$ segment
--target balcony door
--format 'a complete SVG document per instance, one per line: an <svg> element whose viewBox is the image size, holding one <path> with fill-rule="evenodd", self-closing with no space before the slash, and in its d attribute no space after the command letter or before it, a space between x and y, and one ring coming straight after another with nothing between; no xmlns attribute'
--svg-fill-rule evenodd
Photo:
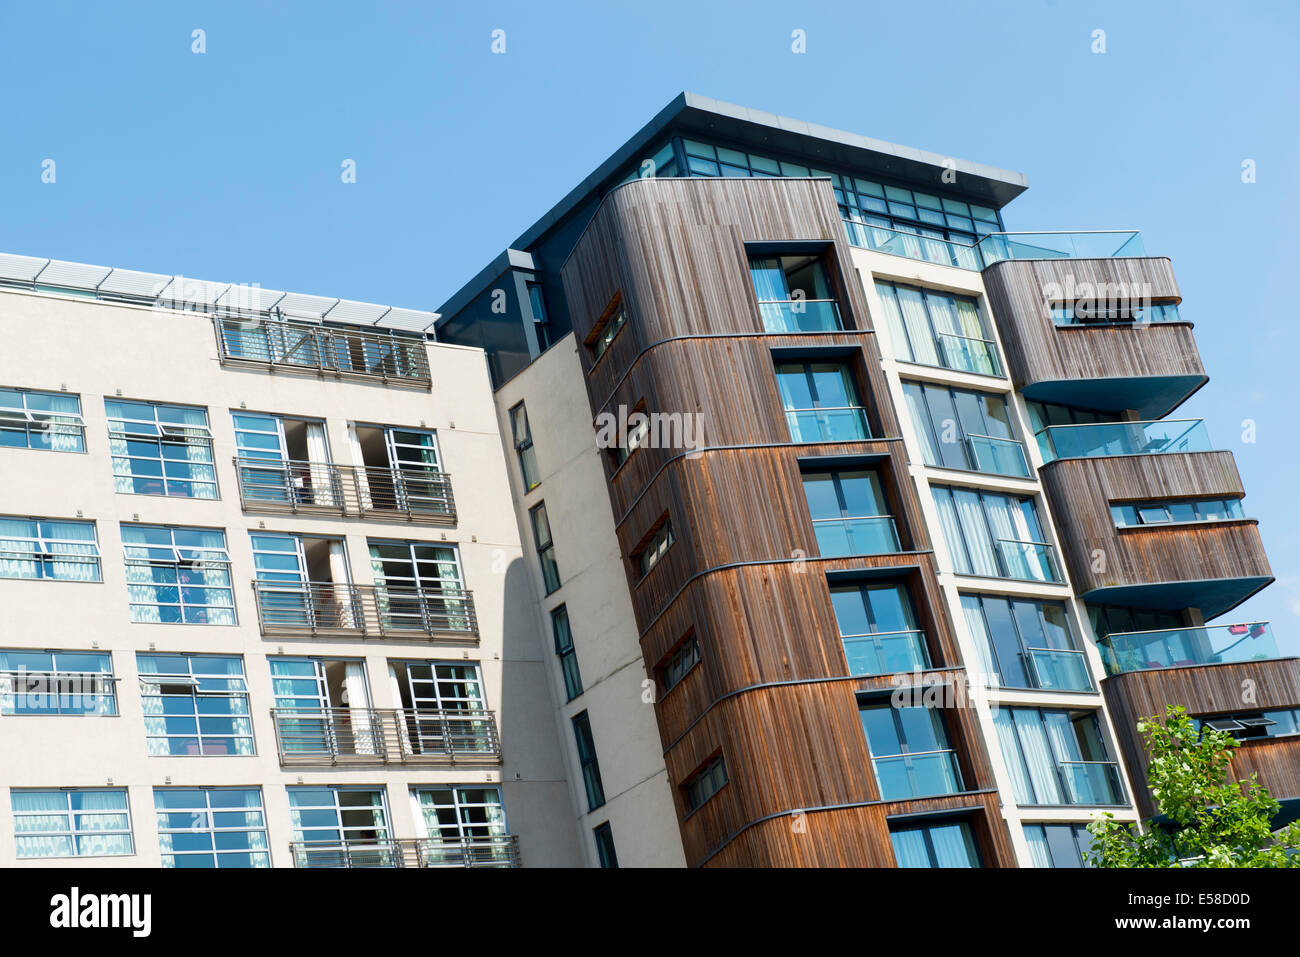
<svg viewBox="0 0 1300 957"><path fill-rule="evenodd" d="M860 716L867 738L883 800L897 800L961 792L962 784L954 753L950 748L941 713L937 710L925 707L893 707L887 702L861 707Z"/></svg>
<svg viewBox="0 0 1300 957"><path fill-rule="evenodd" d="M1026 805L1088 805L1113 806L1125 803L1117 766L1109 757L1095 713L1002 706L993 717L1005 761L1012 778L1016 803Z"/></svg>
<svg viewBox="0 0 1300 957"><path fill-rule="evenodd" d="M389 676L397 698L403 705L406 742L415 754L475 751L492 752L491 722L487 715L480 669L477 663L401 660L389 662Z"/></svg>
<svg viewBox="0 0 1300 957"><path fill-rule="evenodd" d="M881 484L879 473L873 469L805 473L802 478L819 553L824 557L892 553L900 550L895 524Z"/></svg>
<svg viewBox="0 0 1300 957"><path fill-rule="evenodd" d="M455 866L469 864L508 864L511 860L505 811L499 788L493 787L454 787L414 789L412 796L416 819L423 824L427 836L426 861L431 866Z"/></svg>
<svg viewBox="0 0 1300 957"><path fill-rule="evenodd" d="M253 552L259 610L264 625L328 629L356 629L362 626L362 612L351 584L344 540L288 534L254 532L250 534Z"/></svg>
<svg viewBox="0 0 1300 957"><path fill-rule="evenodd" d="M364 662L359 660L272 657L270 663L279 742L284 755L377 755L382 753L382 730L372 719Z"/></svg>
<svg viewBox="0 0 1300 957"><path fill-rule="evenodd" d="M354 462L361 467L358 478L362 508L444 512L450 509L436 436L434 431L356 424L349 429Z"/></svg>
<svg viewBox="0 0 1300 957"><path fill-rule="evenodd" d="M852 441L870 438L864 410L849 366L841 362L795 362L777 364L776 369L777 387L786 416L792 443Z"/></svg>
<svg viewBox="0 0 1300 957"><path fill-rule="evenodd" d="M342 493L333 469L329 468L330 458L325 423L321 420L291 418L274 415L237 412L233 414L241 491L246 501L283 504L289 506L338 506Z"/></svg>
<svg viewBox="0 0 1300 957"><path fill-rule="evenodd" d="M457 546L421 542L372 541L369 546L377 599L386 627L398 630L435 631L469 631L468 607L465 600L463 575Z"/></svg>
<svg viewBox="0 0 1300 957"><path fill-rule="evenodd" d="M917 628L915 611L906 584L887 583L858 583L830 588L831 599L850 675L890 674L929 668L923 633Z"/></svg>
<svg viewBox="0 0 1300 957"><path fill-rule="evenodd" d="M332 787L291 787L287 788L297 861L300 866L321 867L397 867L400 861L392 841L383 789Z"/></svg>

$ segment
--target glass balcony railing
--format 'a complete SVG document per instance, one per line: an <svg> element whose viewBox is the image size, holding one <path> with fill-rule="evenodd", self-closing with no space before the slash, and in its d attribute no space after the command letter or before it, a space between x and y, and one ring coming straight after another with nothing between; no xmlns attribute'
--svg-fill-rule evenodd
<svg viewBox="0 0 1300 957"><path fill-rule="evenodd" d="M873 761L881 791L881 798L888 801L958 793L964 789L954 750L937 750L877 757Z"/></svg>
<svg viewBox="0 0 1300 957"><path fill-rule="evenodd" d="M1140 232L1133 230L994 233L984 236L973 246L853 220L843 220L850 245L912 259L977 271L1004 260L1079 258L1083 259L1139 257L1146 255Z"/></svg>
<svg viewBox="0 0 1300 957"><path fill-rule="evenodd" d="M823 557L839 557L896 553L901 549L893 517L888 515L847 518L813 519L813 525L819 553Z"/></svg>
<svg viewBox="0 0 1300 957"><path fill-rule="evenodd" d="M1107 673L1113 675L1129 672L1274 659L1289 657L1289 653L1280 650L1269 622L1250 623L1204 626L1110 634L1098 641Z"/></svg>
<svg viewBox="0 0 1300 957"><path fill-rule="evenodd" d="M1076 761L1072 762L1061 762L1058 766L1065 785L1065 795L1067 803L1074 805L1118 806L1126 803L1118 767L1115 762L1091 761Z"/></svg>
<svg viewBox="0 0 1300 957"><path fill-rule="evenodd" d="M792 441L798 443L833 442L862 440L871 438L864 409L860 406L828 407L808 409L786 409L786 417Z"/></svg>
<svg viewBox="0 0 1300 957"><path fill-rule="evenodd" d="M1025 653L1037 688L1045 690L1089 692L1094 690L1093 684L1084 653L1080 651L1065 649L1028 648Z"/></svg>
<svg viewBox="0 0 1300 957"><path fill-rule="evenodd" d="M918 630L879 632L857 635L841 635L850 675L883 675L929 669L930 665L923 632Z"/></svg>
<svg viewBox="0 0 1300 957"><path fill-rule="evenodd" d="M979 374L999 376L1003 373L998 361L995 343L991 340L966 336L950 333L938 333L936 337L944 367L951 369Z"/></svg>
<svg viewBox="0 0 1300 957"><path fill-rule="evenodd" d="M976 271L984 268L977 247L919 235L912 233L850 220L844 220L846 231L851 245L912 259Z"/></svg>
<svg viewBox="0 0 1300 957"><path fill-rule="evenodd" d="M1030 476L1030 469L1021 443L1015 440L978 434L967 434L966 438L970 459L975 469L982 472L999 475L1026 478Z"/></svg>
<svg viewBox="0 0 1300 957"><path fill-rule="evenodd" d="M1000 563L1001 577L1025 581L1063 582L1054 548L1050 543L1014 540L997 540L996 553Z"/></svg>
<svg viewBox="0 0 1300 957"><path fill-rule="evenodd" d="M841 330L843 326L836 301L803 299L784 301L759 301L759 309L765 331L770 333L801 332L829 332Z"/></svg>
<svg viewBox="0 0 1300 957"><path fill-rule="evenodd" d="M1204 452L1213 450L1203 419L1176 419L1153 421L1131 421L1049 426L1037 432L1039 444L1045 463L1062 458L1096 457L1187 452Z"/></svg>

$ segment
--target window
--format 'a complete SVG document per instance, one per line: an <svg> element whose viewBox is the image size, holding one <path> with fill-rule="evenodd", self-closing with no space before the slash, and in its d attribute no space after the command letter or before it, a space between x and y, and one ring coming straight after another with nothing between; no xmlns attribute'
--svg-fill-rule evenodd
<svg viewBox="0 0 1300 957"><path fill-rule="evenodd" d="M612 832L609 822L605 822L594 828L593 832L600 868L605 869L618 869L618 864Z"/></svg>
<svg viewBox="0 0 1300 957"><path fill-rule="evenodd" d="M229 556L224 533L221 529L187 528L123 524L121 530L125 558L131 621L147 623L175 623L217 625L236 624Z"/></svg>
<svg viewBox="0 0 1300 957"><path fill-rule="evenodd" d="M254 747L248 697L242 656L165 654L137 654L137 660L148 753L154 756L253 755Z"/></svg>
<svg viewBox="0 0 1300 957"><path fill-rule="evenodd" d="M158 787L153 790L163 867L171 868L270 868L270 853L260 788L184 788Z"/></svg>
<svg viewBox="0 0 1300 957"><path fill-rule="evenodd" d="M620 467L645 441L649 433L650 425L650 418L646 413L644 400L641 400L628 416L626 429L621 429L615 440L614 452L615 468Z"/></svg>
<svg viewBox="0 0 1300 957"><path fill-rule="evenodd" d="M0 653L0 715L117 715L115 687L110 654L106 652L56 651L34 651L4 648Z"/></svg>
<svg viewBox="0 0 1300 957"><path fill-rule="evenodd" d="M1206 728L1227 732L1239 740L1276 737L1300 734L1300 708L1288 708L1265 711L1253 711L1192 718L1196 727L1202 731Z"/></svg>
<svg viewBox="0 0 1300 957"><path fill-rule="evenodd" d="M541 502L529 510L536 548L543 577L545 592L549 595L558 589L561 585L545 503Z"/></svg>
<svg viewBox="0 0 1300 957"><path fill-rule="evenodd" d="M1029 848L1032 865L1037 868L1076 868L1089 867L1087 855L1094 840L1084 825L1054 824L1025 824L1024 833Z"/></svg>
<svg viewBox="0 0 1300 957"><path fill-rule="evenodd" d="M825 262L820 255L801 254L751 257L748 262L764 330L773 333L834 331L843 328Z"/></svg>
<svg viewBox="0 0 1300 957"><path fill-rule="evenodd" d="M699 643L693 628L667 657L663 664L658 669L661 687L665 695L680 682L701 660Z"/></svg>
<svg viewBox="0 0 1300 957"><path fill-rule="evenodd" d="M860 706L860 718L868 740L882 799L888 801L962 792L963 785L955 754L950 748L942 717L939 710L920 706L893 707L887 702L866 702Z"/></svg>
<svg viewBox="0 0 1300 957"><path fill-rule="evenodd" d="M540 484L540 477L526 409L522 402L509 409L509 415L514 445L520 466L521 474L526 491L530 491Z"/></svg>
<svg viewBox="0 0 1300 957"><path fill-rule="evenodd" d="M626 315L620 301L616 302L596 324L588 338L588 342L594 362L600 359L624 327L626 320Z"/></svg>
<svg viewBox="0 0 1300 957"><path fill-rule="evenodd" d="M1117 765L1109 759L1095 712L1089 711L1070 711L1001 706L994 715L994 723L1005 762L1011 775L1016 803L1023 805L1070 805L1117 806L1125 803Z"/></svg>
<svg viewBox="0 0 1300 957"><path fill-rule="evenodd" d="M115 399L105 399L115 490L121 493L214 499L218 497L211 436L206 409Z"/></svg>
<svg viewBox="0 0 1300 957"><path fill-rule="evenodd" d="M500 790L496 787L452 786L446 787L412 789L424 829L430 843L425 851L429 865L484 864L508 865L514 861L513 842L509 835L505 810Z"/></svg>
<svg viewBox="0 0 1300 957"><path fill-rule="evenodd" d="M910 416L926 465L1026 478L1031 474L1024 451L1011 426L1005 398L1000 395L913 382L903 382L903 388Z"/></svg>
<svg viewBox="0 0 1300 957"><path fill-rule="evenodd" d="M1086 607L1095 638L1101 639L1113 634L1181 629L1184 625L1181 616L1175 612L1154 611L1145 609L1119 607L1088 604Z"/></svg>
<svg viewBox="0 0 1300 957"><path fill-rule="evenodd" d="M636 160L636 164L629 174L624 177L621 184L634 181L641 178L664 177L673 177L678 175L673 142L670 140L651 156Z"/></svg>
<svg viewBox="0 0 1300 957"><path fill-rule="evenodd" d="M326 786L322 787L291 787L287 788L296 866L321 867L354 867L395 866L397 861L391 839L383 789Z"/></svg>
<svg viewBox="0 0 1300 957"><path fill-rule="evenodd" d="M959 574L1033 581L1062 582L1053 546L1046 543L1033 498L967 489L932 486L941 525L955 571Z"/></svg>
<svg viewBox="0 0 1300 957"><path fill-rule="evenodd" d="M85 452L84 425L79 395L41 392L10 388L0 388L0 448L23 448L63 452Z"/></svg>
<svg viewBox="0 0 1300 957"><path fill-rule="evenodd" d="M67 581L101 581L100 556L94 522L31 518L0 517L0 578L25 579L49 579Z"/></svg>
<svg viewBox="0 0 1300 957"><path fill-rule="evenodd" d="M873 469L862 470L804 473L802 479L819 553L823 557L841 557L849 555L881 554L898 552L900 548L896 527L877 471Z"/></svg>
<svg viewBox="0 0 1300 957"><path fill-rule="evenodd" d="M551 616L556 655L559 659L568 701L571 701L584 692L576 653L573 643L569 618L566 606L562 604L552 611Z"/></svg>
<svg viewBox="0 0 1300 957"><path fill-rule="evenodd" d="M1051 304L1050 308L1054 323L1058 325L1179 322L1180 318L1177 303L1172 301L1146 302L1142 300L1114 300L1098 298L1094 300L1084 299L1073 302Z"/></svg>
<svg viewBox="0 0 1300 957"><path fill-rule="evenodd" d="M344 490L338 471L331 463L325 421L247 412L233 412L233 420L238 458L237 470L244 507L290 506L342 507ZM371 497L382 500L386 490L380 477L372 494L365 476L356 479L363 506L369 509ZM358 454L364 458L364 449Z"/></svg>
<svg viewBox="0 0 1300 957"><path fill-rule="evenodd" d="M525 283L534 322L541 324L545 324L548 318L541 283L530 281Z"/></svg>
<svg viewBox="0 0 1300 957"><path fill-rule="evenodd" d="M776 369L777 388L784 408L792 442L798 443L851 441L871 438L865 411L861 404L851 371L845 363L794 362L777 364Z"/></svg>
<svg viewBox="0 0 1300 957"><path fill-rule="evenodd" d="M929 669L930 662L923 632L918 629L913 604L906 586L900 583L863 582L830 587L830 596L850 675L881 675Z"/></svg>
<svg viewBox="0 0 1300 957"><path fill-rule="evenodd" d="M11 794L17 859L133 855L134 849L127 792L123 789L56 789L38 790L12 789Z"/></svg>
<svg viewBox="0 0 1300 957"><path fill-rule="evenodd" d="M981 868L978 851L969 826L965 821L946 824L928 824L891 828L890 836L898 868Z"/></svg>
<svg viewBox="0 0 1300 957"><path fill-rule="evenodd" d="M642 577L648 574L658 563L674 542L671 523L665 515L650 536L646 543L637 552L635 556L640 573Z"/></svg>
<svg viewBox="0 0 1300 957"><path fill-rule="evenodd" d="M588 805L589 812L595 810L605 803L605 799L596 751L588 712L584 711L572 718L572 722Z"/></svg>
<svg viewBox="0 0 1300 957"><path fill-rule="evenodd" d="M1181 523L1220 521L1244 518L1240 498L1211 498L1174 500L1165 502L1111 503L1110 508L1114 522L1119 527Z"/></svg>
<svg viewBox="0 0 1300 957"><path fill-rule="evenodd" d="M684 787L688 812L692 812L698 809L725 786L729 781L723 756L719 754L689 778Z"/></svg>
<svg viewBox="0 0 1300 957"><path fill-rule="evenodd" d="M984 669L990 683L999 687L1089 692L1094 690L1085 655L1077 648L1068 624L1065 606L1061 603L966 594L960 597L964 615L976 644L985 654Z"/></svg>
<svg viewBox="0 0 1300 957"><path fill-rule="evenodd" d="M993 376L1002 375L995 345L985 330L976 301L972 298L886 282L877 282L876 287L884 312L894 358L907 362Z"/></svg>
<svg viewBox="0 0 1300 957"><path fill-rule="evenodd" d="M433 632L474 633L477 627L469 594L466 590L457 546L415 541L367 540L382 627L397 630Z"/></svg>

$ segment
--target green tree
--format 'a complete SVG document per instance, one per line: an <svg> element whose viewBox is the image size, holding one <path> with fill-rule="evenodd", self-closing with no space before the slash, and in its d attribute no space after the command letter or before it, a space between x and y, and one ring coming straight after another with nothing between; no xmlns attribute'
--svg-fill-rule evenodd
<svg viewBox="0 0 1300 957"><path fill-rule="evenodd" d="M1137 725L1150 759L1147 776L1152 796L1165 819L1140 826L1117 822L1109 812L1087 827L1094 839L1089 862L1098 867L1300 867L1300 821L1273 835L1269 822L1281 807L1253 773L1248 781L1230 778L1231 753L1240 743L1229 734L1206 728L1200 733L1182 707L1169 706L1163 722L1156 716L1141 720Z"/></svg>

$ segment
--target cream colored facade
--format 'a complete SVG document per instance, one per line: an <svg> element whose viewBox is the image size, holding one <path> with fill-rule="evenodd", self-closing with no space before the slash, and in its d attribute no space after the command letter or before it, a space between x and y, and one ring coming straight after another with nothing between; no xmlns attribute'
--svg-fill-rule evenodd
<svg viewBox="0 0 1300 957"><path fill-rule="evenodd" d="M93 520L101 555L102 582L0 579L0 649L107 650L117 682L117 717L0 715L0 865L157 866L162 862L154 808L154 787L260 787L273 865L291 866L293 832L285 787L308 785L368 786L385 790L390 837L407 840L427 836L410 798L412 788L444 785L499 786L524 866L572 866L584 861L572 822L571 796L547 683L555 662L541 644L533 556L521 544L498 427L499 423L481 350L428 342L432 389L221 365L212 320L204 315L54 293L0 290L0 386L79 395L85 423L85 453L0 447L0 516ZM268 658L280 655L364 660L371 708L401 708L387 674L390 659L480 663L486 707L494 712L502 744L501 764L281 767L271 715L273 697ZM472 592L479 623L478 642L347 637L263 638L252 588L254 569L250 530L332 536L345 539L352 583L372 585L369 538L457 545L465 588ZM242 509L233 459L236 453L232 413L239 410L324 419L332 461L354 466L347 429L354 422L433 429L453 488L459 520L449 528L369 517L249 514ZM253 756L149 756L135 655L152 651L243 656L256 752ZM134 523L224 529L229 554L238 625L131 623L120 524ZM104 398L120 398L204 407L208 412L219 491L218 500L115 493ZM16 859L10 788L106 788L128 790L135 853L128 857ZM611 780L617 766L617 750L607 748ZM588 662L593 679L602 671L595 658Z"/></svg>

